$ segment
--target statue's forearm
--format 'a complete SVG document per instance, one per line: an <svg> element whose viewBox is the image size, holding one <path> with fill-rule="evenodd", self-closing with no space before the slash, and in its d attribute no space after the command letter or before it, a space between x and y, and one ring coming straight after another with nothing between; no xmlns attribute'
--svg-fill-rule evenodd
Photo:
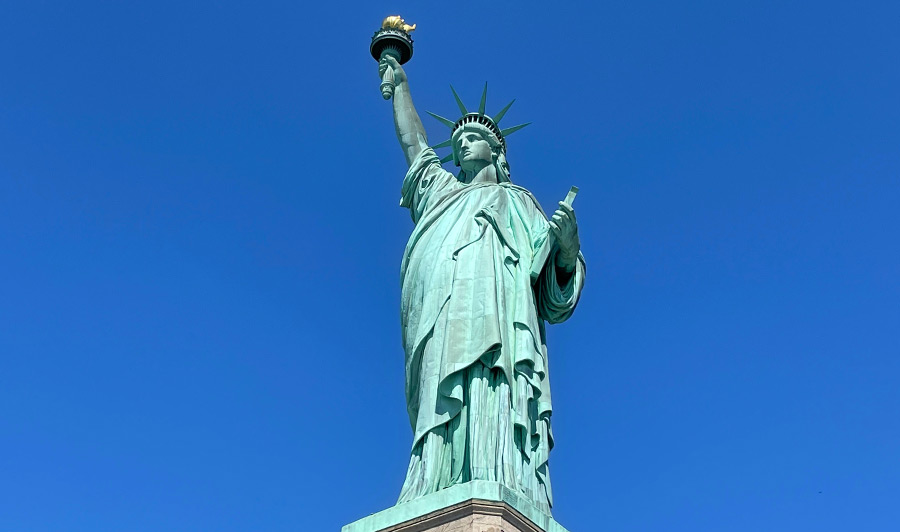
<svg viewBox="0 0 900 532"><path fill-rule="evenodd" d="M574 258L570 258L564 255L558 250L554 259L554 266L556 269L556 275L558 284L562 287L566 286L573 275L577 266L577 254Z"/></svg>
<svg viewBox="0 0 900 532"><path fill-rule="evenodd" d="M428 147L425 131L411 98L408 82L404 81L396 85L393 97L393 110L396 132L408 164L410 165L422 151Z"/></svg>

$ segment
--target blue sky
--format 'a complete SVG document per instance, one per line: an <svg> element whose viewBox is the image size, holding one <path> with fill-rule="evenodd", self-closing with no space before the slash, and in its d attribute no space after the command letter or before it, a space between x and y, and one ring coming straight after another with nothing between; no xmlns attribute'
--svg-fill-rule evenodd
<svg viewBox="0 0 900 532"><path fill-rule="evenodd" d="M310 7L297 2L7 2L0 11L0 355L0 531L330 530L393 504L403 481L411 435L405 411L399 321L399 263L412 223L397 203L405 167L367 42L383 17L397 12L417 25L415 55L407 67L417 108L455 117L450 82L471 103L489 82L488 112L517 97L505 123L534 122L508 141L513 177L550 209L574 183L582 189L575 204L589 273L576 315L549 331L557 447L550 458L558 521L573 531L714 530L895 530L900 519L900 280L900 131L898 6L895 2L636 2L621 3L327 2ZM433 143L446 138L444 126L424 118Z"/></svg>

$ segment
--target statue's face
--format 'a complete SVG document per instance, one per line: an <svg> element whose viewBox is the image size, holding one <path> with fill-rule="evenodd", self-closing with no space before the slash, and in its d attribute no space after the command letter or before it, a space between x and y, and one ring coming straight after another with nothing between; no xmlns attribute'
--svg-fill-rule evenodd
<svg viewBox="0 0 900 532"><path fill-rule="evenodd" d="M458 159L463 170L471 170L479 167L483 167L485 162L489 164L493 162L491 145L480 132L475 130L471 131L463 131L456 142L456 146Z"/></svg>

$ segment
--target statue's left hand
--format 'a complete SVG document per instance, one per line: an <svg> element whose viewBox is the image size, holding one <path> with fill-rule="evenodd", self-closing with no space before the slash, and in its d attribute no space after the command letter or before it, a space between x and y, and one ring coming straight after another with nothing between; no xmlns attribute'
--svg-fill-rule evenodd
<svg viewBox="0 0 900 532"><path fill-rule="evenodd" d="M556 239L559 249L556 260L556 265L563 268L567 271L571 271L575 268L580 247L580 242L575 215L573 207L564 201L559 201L559 207L549 221L550 229Z"/></svg>

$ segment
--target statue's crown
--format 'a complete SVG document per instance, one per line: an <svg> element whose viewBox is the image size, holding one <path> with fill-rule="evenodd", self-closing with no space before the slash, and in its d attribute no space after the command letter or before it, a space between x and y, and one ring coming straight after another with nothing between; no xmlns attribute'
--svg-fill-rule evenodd
<svg viewBox="0 0 900 532"><path fill-rule="evenodd" d="M468 124L477 124L489 130L497 139L503 152L506 153L506 142L505 137L525 127L531 123L523 124L504 129L500 128L498 124L515 101L513 100L492 117L485 113L487 89L487 83L485 83L484 89L477 112L469 112L451 84L451 90L462 115L456 122L452 121L429 111L430 115L451 129L451 138L431 147L433 148L452 147L453 137L456 131ZM458 165L460 164L454 158L454 153L452 149L450 154L441 159L442 163L452 160Z"/></svg>

